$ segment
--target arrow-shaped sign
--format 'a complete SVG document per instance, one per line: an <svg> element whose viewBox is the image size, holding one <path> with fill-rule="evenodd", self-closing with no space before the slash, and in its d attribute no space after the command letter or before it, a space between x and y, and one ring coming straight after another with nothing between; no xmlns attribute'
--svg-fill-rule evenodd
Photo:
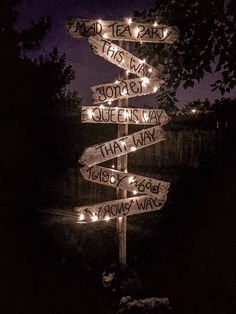
<svg viewBox="0 0 236 314"><path fill-rule="evenodd" d="M81 111L81 123L107 123L130 124L153 125L163 125L170 121L170 118L165 111L166 110L158 109L132 108L108 107L100 106L82 106Z"/></svg>
<svg viewBox="0 0 236 314"><path fill-rule="evenodd" d="M173 43L178 37L177 32L171 27L161 24L157 24L155 21L153 24L141 23L136 23L129 21L125 22L123 21L101 20L92 20L86 19L76 18L66 22L65 27L73 37L86 37L100 35L105 39L116 40L143 42L169 43Z"/></svg>
<svg viewBox="0 0 236 314"><path fill-rule="evenodd" d="M155 126L150 128L139 131L127 136L123 137L107 142L88 147L84 151L81 158L80 158L79 162L87 166L91 166L117 157L143 148L165 140L164 130L160 126Z"/></svg>
<svg viewBox="0 0 236 314"><path fill-rule="evenodd" d="M165 67L161 66L157 69L146 63L145 60L142 60L136 57L124 49L103 38L99 36L90 36L88 40L94 53L102 57L106 60L112 63L125 70L129 73L131 73L139 77L150 77L154 78L160 76L164 68Z"/></svg>
<svg viewBox="0 0 236 314"><path fill-rule="evenodd" d="M96 166L90 167L84 167L80 169L82 175L84 179L90 181L104 185L110 186L112 187L143 194L146 194L154 196L158 196L168 191L170 184L166 182L150 178L129 173L126 173L112 169L104 167Z"/></svg>
<svg viewBox="0 0 236 314"><path fill-rule="evenodd" d="M78 223L89 223L97 221L105 221L116 218L124 216L129 216L159 210L163 207L167 198L167 194L163 194L155 197L151 196L140 196L123 199L109 201L92 205L77 207L75 209L77 212L78 219Z"/></svg>
<svg viewBox="0 0 236 314"><path fill-rule="evenodd" d="M118 99L128 98L140 96L155 93L159 89L160 85L164 83L164 81L151 79L146 77L131 79L120 81L113 83L98 85L91 87L92 96L94 104L117 100Z"/></svg>

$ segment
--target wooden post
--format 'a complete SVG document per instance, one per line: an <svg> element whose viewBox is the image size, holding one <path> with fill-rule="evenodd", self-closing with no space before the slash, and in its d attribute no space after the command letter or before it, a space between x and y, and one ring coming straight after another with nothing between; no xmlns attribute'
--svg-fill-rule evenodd
<svg viewBox="0 0 236 314"><path fill-rule="evenodd" d="M127 226L127 218L128 217L124 216L117 219L117 231L119 242L119 264L122 271L124 271L126 267L126 248ZM128 172L128 158L127 154L116 158L118 159L117 160L117 170L124 172ZM117 133L118 137L122 137L128 135L128 124L119 124ZM127 191L125 190L117 189L117 199L127 198ZM119 80L124 80L128 79L128 75L126 71L122 69L120 69L119 74ZM118 100L118 107L128 107L128 98L124 99L122 99ZM119 41L120 47L128 51L129 49L129 43L127 42Z"/></svg>

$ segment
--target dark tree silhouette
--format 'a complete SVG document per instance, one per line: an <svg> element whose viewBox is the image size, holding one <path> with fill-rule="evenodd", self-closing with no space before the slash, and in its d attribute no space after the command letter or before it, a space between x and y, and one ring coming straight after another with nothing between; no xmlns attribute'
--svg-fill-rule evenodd
<svg viewBox="0 0 236 314"><path fill-rule="evenodd" d="M223 77L212 84L213 90L219 89L222 94L229 91L235 86L236 82L235 76L236 72L235 45L235 19L236 13L234 1L214 0L210 1L196 0L185 0L181 1L173 0L156 0L151 8L142 12L135 12L136 19L140 21L144 20L151 22L155 21L175 27L179 32L179 40L173 44L154 44L142 45L139 51L141 56L149 55L150 60L155 65L161 64L165 65L164 79L165 83L162 88L158 100L162 101L167 97L172 98L174 102L176 101L175 94L177 88L182 84L184 88L193 87L196 82L203 78L205 72L220 72Z"/></svg>

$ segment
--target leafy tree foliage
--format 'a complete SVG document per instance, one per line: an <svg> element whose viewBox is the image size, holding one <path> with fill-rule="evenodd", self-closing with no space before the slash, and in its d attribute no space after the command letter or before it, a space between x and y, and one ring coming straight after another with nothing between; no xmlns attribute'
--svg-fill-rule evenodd
<svg viewBox="0 0 236 314"><path fill-rule="evenodd" d="M219 89L222 95L234 88L236 83L235 36L235 19L236 13L234 1L214 0L207 1L201 0L156 0L152 8L139 12L135 12L136 20L141 21L157 22L177 28L179 32L179 40L172 44L143 44L139 50L141 56L149 55L150 61L156 66L160 63L165 65L164 79L165 83L161 89L161 93L158 97L158 101L163 101L166 97L171 98L176 102L175 93L177 88L182 84L184 88L193 87L196 82L203 78L205 72L220 72L223 77L212 84L213 90Z"/></svg>

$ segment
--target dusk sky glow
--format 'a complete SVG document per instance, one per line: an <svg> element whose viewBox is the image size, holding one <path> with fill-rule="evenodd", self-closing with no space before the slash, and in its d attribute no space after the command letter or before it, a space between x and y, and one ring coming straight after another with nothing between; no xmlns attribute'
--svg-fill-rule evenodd
<svg viewBox="0 0 236 314"><path fill-rule="evenodd" d="M96 1L90 0L81 0L77 1L73 0L57 0L43 0L39 1L33 0L25 0L20 7L20 15L19 28L27 27L31 20L36 20L43 16L47 16L51 17L52 23L52 28L45 40L42 43L40 50L29 54L33 57L40 55L47 55L54 47L58 48L60 54L66 53L67 63L71 65L75 71L76 79L68 86L72 90L76 90L82 98L84 106L92 103L90 87L96 85L115 81L119 68L112 64L97 56L92 52L86 39L77 39L69 35L64 27L64 23L72 18L77 17L99 19L107 19L120 20L126 17L132 17L132 12L136 10L142 10L151 6L154 0L134 0L116 1L100 0ZM185 89L179 88L177 95L179 102L178 107L192 100L209 98L211 100L222 97L218 91L211 92L210 84L216 77L220 78L219 74L212 75L207 72L203 80L192 88ZM152 106L156 104L155 96L144 96L129 100L131 105L137 104L137 106L144 105ZM224 97L236 98L236 91L235 89L229 94L225 93Z"/></svg>

